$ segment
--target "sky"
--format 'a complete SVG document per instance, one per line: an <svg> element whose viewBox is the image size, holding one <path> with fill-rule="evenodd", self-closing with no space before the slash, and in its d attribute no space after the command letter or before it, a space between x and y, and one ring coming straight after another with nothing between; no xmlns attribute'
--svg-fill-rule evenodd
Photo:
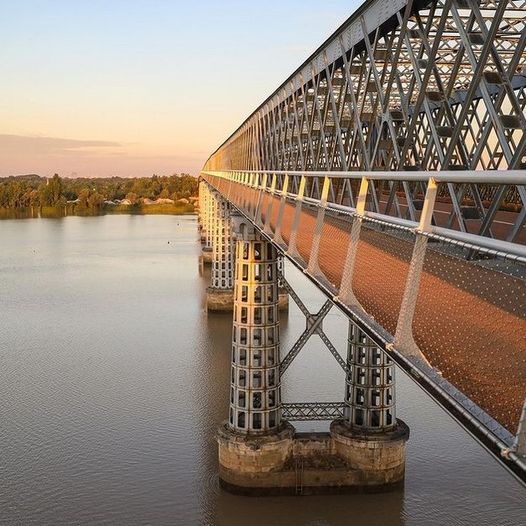
<svg viewBox="0 0 526 526"><path fill-rule="evenodd" d="M66 177L145 176L187 172L196 176L208 157L242 122L275 89L361 4L362 0L268 0L262 1L154 0L0 0L0 176L34 173L47 176L57 173Z"/></svg>

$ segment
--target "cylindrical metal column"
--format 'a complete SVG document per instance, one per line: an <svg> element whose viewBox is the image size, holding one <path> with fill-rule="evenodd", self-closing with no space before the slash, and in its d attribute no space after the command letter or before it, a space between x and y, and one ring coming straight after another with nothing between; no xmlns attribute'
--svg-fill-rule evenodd
<svg viewBox="0 0 526 526"><path fill-rule="evenodd" d="M235 281L230 409L229 418L229 428L236 433L247 434L261 434L276 430L280 424L281 412L279 363L280 358L278 307L277 255L274 247L256 234L251 226L243 224L237 233Z"/></svg>
<svg viewBox="0 0 526 526"><path fill-rule="evenodd" d="M391 359L354 323L350 320L349 327L347 368L345 394L345 420L348 426L357 430L371 432L380 432L390 430L396 426L395 403L395 366Z"/></svg>
<svg viewBox="0 0 526 526"><path fill-rule="evenodd" d="M212 208L213 206L213 201L210 188L206 185L204 185L204 190L203 205L204 209L203 218L204 242L204 249L209 250L212 245L212 237L211 233L213 216L214 212Z"/></svg>
<svg viewBox="0 0 526 526"><path fill-rule="evenodd" d="M214 219L211 224L212 236L212 262L211 283L212 289L227 290L232 290L234 283L234 253L235 249L232 232L230 216L231 210L230 204L226 200L222 199L218 193L212 193Z"/></svg>

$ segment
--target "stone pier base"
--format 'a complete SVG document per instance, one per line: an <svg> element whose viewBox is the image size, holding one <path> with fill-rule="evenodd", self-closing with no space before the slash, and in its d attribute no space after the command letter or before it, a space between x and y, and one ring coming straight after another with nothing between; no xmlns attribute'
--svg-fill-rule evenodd
<svg viewBox="0 0 526 526"><path fill-rule="evenodd" d="M212 256L213 252L211 247L203 247L202 250L201 259L203 264L211 264L212 262Z"/></svg>
<svg viewBox="0 0 526 526"><path fill-rule="evenodd" d="M409 435L409 428L400 420L395 431L373 437L353 436L342 421L334 421L330 433L296 433L292 425L285 422L279 432L263 436L246 436L232 433L225 423L218 431L219 457L219 475L221 487L233 493L247 495L279 495L322 494L368 491L385 491L399 486L403 483L405 468L405 444Z"/></svg>
<svg viewBox="0 0 526 526"><path fill-rule="evenodd" d="M405 446L409 436L409 427L402 421L397 419L397 425L393 430L385 432L364 434L350 430L342 419L331 422L330 431L335 453L344 460L349 467L362 473L362 483L366 486L387 486L403 481L405 474Z"/></svg>
<svg viewBox="0 0 526 526"><path fill-rule="evenodd" d="M233 290L217 289L212 287L208 287L206 293L206 305L207 311L214 312L233 312L234 300ZM289 305L289 298L288 293L280 291L279 298L278 307L280 311L288 311ZM200 268L201 274L203 274L204 268L204 262L202 258L200 261Z"/></svg>
<svg viewBox="0 0 526 526"><path fill-rule="evenodd" d="M234 293L233 289L220 289L209 287L206 292L206 305L207 311L216 312L232 312L234 304Z"/></svg>

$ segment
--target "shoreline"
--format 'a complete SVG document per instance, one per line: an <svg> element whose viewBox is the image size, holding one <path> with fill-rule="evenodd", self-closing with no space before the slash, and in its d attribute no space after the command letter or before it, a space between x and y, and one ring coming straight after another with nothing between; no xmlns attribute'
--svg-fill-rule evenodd
<svg viewBox="0 0 526 526"><path fill-rule="evenodd" d="M197 215L197 211L193 205L153 204L151 205L123 205L105 206L99 209L80 208L75 205L68 205L57 207L13 208L0 208L0 220L21 219L55 218L71 216L88 217L110 215Z"/></svg>

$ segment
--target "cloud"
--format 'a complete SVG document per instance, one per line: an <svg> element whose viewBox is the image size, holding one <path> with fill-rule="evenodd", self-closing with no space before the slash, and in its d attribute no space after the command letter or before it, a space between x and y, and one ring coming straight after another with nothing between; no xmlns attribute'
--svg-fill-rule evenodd
<svg viewBox="0 0 526 526"><path fill-rule="evenodd" d="M84 140L60 138L40 136L28 136L4 134L0 134L0 151L15 153L22 152L42 155L55 154L65 154L73 152L79 153L83 151L95 149L119 148L123 146L119 142L96 140Z"/></svg>
<svg viewBox="0 0 526 526"><path fill-rule="evenodd" d="M37 136L0 134L0 177L17 174L34 173L42 175L50 175L57 173L64 175L74 174L78 176L109 176L113 175L130 176L147 176L153 174L169 174L179 172L198 174L209 153L198 149L187 149L181 152L175 146L173 153L164 149L147 153L141 152L140 144L98 140L84 140Z"/></svg>

